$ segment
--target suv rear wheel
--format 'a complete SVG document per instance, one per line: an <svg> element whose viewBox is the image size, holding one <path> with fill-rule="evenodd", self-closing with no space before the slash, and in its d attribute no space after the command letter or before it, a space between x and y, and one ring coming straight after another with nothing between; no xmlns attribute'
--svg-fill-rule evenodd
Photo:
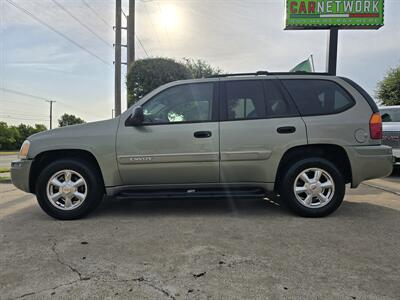
<svg viewBox="0 0 400 300"><path fill-rule="evenodd" d="M89 163L80 160L66 159L55 161L46 167L39 175L36 185L36 194L38 202L42 209L49 215L55 218L65 220L81 218L95 209L100 203L104 195L103 189L101 181Z"/></svg>
<svg viewBox="0 0 400 300"><path fill-rule="evenodd" d="M339 207L343 200L345 191L345 182L343 176L336 166L326 159L316 157L304 159L297 162L292 165L287 169L280 186L280 193L282 197L293 211L299 215L306 217L322 217L328 215L333 212Z"/></svg>

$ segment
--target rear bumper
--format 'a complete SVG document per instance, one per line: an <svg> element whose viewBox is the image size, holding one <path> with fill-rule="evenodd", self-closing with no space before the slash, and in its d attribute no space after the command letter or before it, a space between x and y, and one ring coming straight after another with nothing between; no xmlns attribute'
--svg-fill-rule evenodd
<svg viewBox="0 0 400 300"><path fill-rule="evenodd" d="M393 151L394 165L400 166L400 148L393 148L392 151Z"/></svg>
<svg viewBox="0 0 400 300"><path fill-rule="evenodd" d="M32 160L19 160L17 161L13 161L11 164L11 177L13 185L19 189L29 193L30 192L29 183L29 177Z"/></svg>
<svg viewBox="0 0 400 300"><path fill-rule="evenodd" d="M358 186L361 182L366 180L383 177L390 175L393 169L393 159L392 148L387 146L381 145L377 145L375 146L359 146L347 147L347 153L348 153L352 170L352 180L351 187L354 188Z"/></svg>

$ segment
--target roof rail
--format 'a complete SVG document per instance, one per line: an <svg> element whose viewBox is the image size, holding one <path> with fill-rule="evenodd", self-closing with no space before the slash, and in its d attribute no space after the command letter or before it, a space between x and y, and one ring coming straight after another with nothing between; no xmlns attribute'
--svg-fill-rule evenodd
<svg viewBox="0 0 400 300"><path fill-rule="evenodd" d="M219 74L207 76L206 78L214 78L225 77L244 76L250 76L271 75L323 75L327 76L331 75L331 74L324 72L308 72L304 71L286 72L274 72L262 71L258 71L254 73L234 73L228 74L230 73L224 74Z"/></svg>
<svg viewBox="0 0 400 300"><path fill-rule="evenodd" d="M212 78L225 77L242 76L253 76L266 75L271 74L267 71L258 71L254 73L232 73L211 75L206 77L207 78Z"/></svg>
<svg viewBox="0 0 400 300"><path fill-rule="evenodd" d="M273 75L320 75L331 76L332 74L325 72L315 72L299 71L296 71L292 72L271 72L268 74Z"/></svg>

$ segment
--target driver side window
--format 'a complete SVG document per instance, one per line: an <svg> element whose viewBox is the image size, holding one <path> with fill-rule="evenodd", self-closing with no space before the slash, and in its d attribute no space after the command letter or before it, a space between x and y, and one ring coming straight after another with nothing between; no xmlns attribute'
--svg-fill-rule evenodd
<svg viewBox="0 0 400 300"><path fill-rule="evenodd" d="M161 92L148 101L143 105L144 117L144 124L161 124L172 123L193 122L210 121L212 118L212 107L214 91L214 83L199 83L197 84L185 84L169 88Z"/></svg>

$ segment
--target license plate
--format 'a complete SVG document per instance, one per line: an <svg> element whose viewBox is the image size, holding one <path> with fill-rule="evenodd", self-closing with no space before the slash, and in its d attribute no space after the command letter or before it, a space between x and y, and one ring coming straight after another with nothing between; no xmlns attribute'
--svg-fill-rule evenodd
<svg viewBox="0 0 400 300"><path fill-rule="evenodd" d="M393 153L393 157L394 156L398 158L400 158L400 149L392 149Z"/></svg>

